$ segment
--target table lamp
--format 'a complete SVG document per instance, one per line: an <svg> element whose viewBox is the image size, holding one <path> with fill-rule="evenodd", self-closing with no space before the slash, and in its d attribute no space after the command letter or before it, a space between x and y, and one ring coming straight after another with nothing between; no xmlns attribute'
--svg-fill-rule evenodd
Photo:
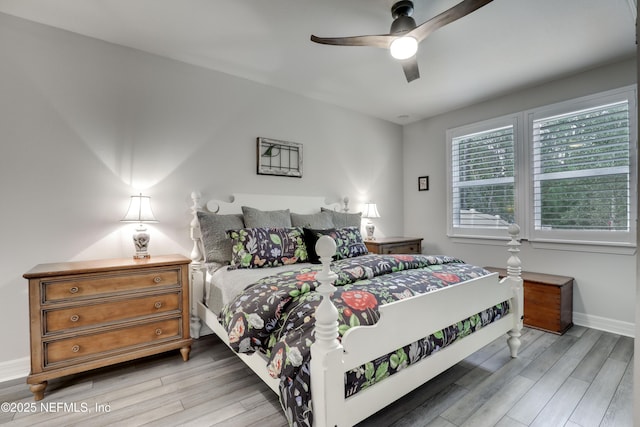
<svg viewBox="0 0 640 427"><path fill-rule="evenodd" d="M153 214L150 203L150 196L144 196L140 193L139 195L131 196L129 207L126 214L121 220L121 222L134 222L140 224L136 227L136 231L133 235L135 250L134 259L139 259L150 258L150 254L147 252L150 236L144 223L154 223L158 222Z"/></svg>
<svg viewBox="0 0 640 427"><path fill-rule="evenodd" d="M380 216L375 203L368 202L364 204L363 212L361 217L368 219L367 223L365 227L367 235L367 240L375 240L374 233L375 227L371 221L372 218L379 218Z"/></svg>

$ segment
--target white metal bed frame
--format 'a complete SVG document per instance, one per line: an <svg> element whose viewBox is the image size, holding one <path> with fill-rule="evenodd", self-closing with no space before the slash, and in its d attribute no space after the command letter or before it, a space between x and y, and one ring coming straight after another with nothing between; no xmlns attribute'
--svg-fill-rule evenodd
<svg viewBox="0 0 640 427"><path fill-rule="evenodd" d="M335 253L335 243L327 236L320 238L315 248L321 258L322 270L317 277L321 284L317 289L324 298L316 312L315 341L311 349L311 385L314 426L351 426L373 414L444 371L504 334L508 335L507 343L512 357L517 357L523 314L523 283L521 277L521 262L519 258L518 226L514 224L507 229L512 239L507 244L510 255L507 264L508 276L501 280L495 273L425 294L381 306L379 320L375 325L351 328L338 342L337 310L328 298L335 289L332 284L336 275L330 269L331 256ZM344 398L344 374L349 370L422 338L506 300L510 302L510 312L503 317L387 378L382 382L359 392L348 398ZM202 321L228 345L228 336L216 317L204 304L205 282L204 250L196 212L201 210L200 195L194 192L190 229L193 242L190 271L192 307L191 316L191 337L199 338ZM322 197L294 196L279 196L236 194L232 202L211 201L207 203L207 211L219 213L239 213L244 205L266 210L290 208L295 213L316 213L320 206L326 206ZM265 359L259 354L237 354L276 394L280 381L269 376ZM327 206L334 209L340 208L337 203ZM345 211L349 201L345 198Z"/></svg>

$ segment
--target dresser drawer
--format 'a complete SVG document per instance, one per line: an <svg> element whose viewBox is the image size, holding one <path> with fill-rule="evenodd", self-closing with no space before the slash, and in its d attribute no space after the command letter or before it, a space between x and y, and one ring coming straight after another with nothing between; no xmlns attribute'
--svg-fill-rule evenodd
<svg viewBox="0 0 640 427"><path fill-rule="evenodd" d="M63 339L49 342L44 344L45 367L52 364L95 355L105 352L114 352L135 346L173 338L179 338L181 334L180 325L182 319L176 318L139 325L107 332Z"/></svg>
<svg viewBox="0 0 640 427"><path fill-rule="evenodd" d="M381 249L381 253L386 254L410 254L419 253L418 244L399 244L395 245L384 245Z"/></svg>
<svg viewBox="0 0 640 427"><path fill-rule="evenodd" d="M365 240L364 242L369 252L376 254L420 254L422 251L422 238L400 237L384 237L376 240Z"/></svg>
<svg viewBox="0 0 640 427"><path fill-rule="evenodd" d="M45 335L57 332L96 326L102 324L111 323L178 310L180 309L180 293L176 292L137 298L87 305L61 309L47 310L43 311Z"/></svg>
<svg viewBox="0 0 640 427"><path fill-rule="evenodd" d="M114 294L128 291L143 290L159 286L178 286L179 282L179 270L160 270L151 272L147 271L139 273L116 274L89 276L82 276L74 278L46 281L42 281L43 289L43 302L52 302L80 298L103 296L107 294Z"/></svg>

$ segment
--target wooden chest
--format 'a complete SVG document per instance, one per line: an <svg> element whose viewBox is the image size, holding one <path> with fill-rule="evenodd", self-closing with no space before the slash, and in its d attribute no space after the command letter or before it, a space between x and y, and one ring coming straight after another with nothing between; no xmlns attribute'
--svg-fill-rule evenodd
<svg viewBox="0 0 640 427"><path fill-rule="evenodd" d="M384 237L374 240L365 240L364 242L369 252L377 254L420 254L422 250L421 246L422 238L398 237Z"/></svg>
<svg viewBox="0 0 640 427"><path fill-rule="evenodd" d="M170 255L138 260L130 259L116 259L63 263L41 264L23 275L29 282L31 369L27 381L37 401L43 398L47 380L173 349L180 349L184 361L188 360L191 341L189 334L188 258L177 255Z"/></svg>
<svg viewBox="0 0 640 427"><path fill-rule="evenodd" d="M574 279L570 277L522 271L522 276L524 283L524 325L558 334L564 334L573 324L572 320L573 302L573 285ZM488 271L498 272L502 278L507 274L505 269L494 267L485 267Z"/></svg>

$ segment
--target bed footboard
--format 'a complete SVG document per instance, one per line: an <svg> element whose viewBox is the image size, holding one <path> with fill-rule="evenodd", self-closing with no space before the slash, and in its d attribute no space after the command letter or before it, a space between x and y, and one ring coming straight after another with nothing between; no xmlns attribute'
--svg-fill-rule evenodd
<svg viewBox="0 0 640 427"><path fill-rule="evenodd" d="M511 356L517 358L523 314L523 283L520 276L521 264L518 254L520 244L517 239L519 228L515 223L508 228L511 239L509 244L508 276L500 281L496 273L446 288L381 306L379 320L375 325L351 328L342 338L342 343L338 339L338 312L329 297L336 290L332 283L336 278L329 267L336 245L330 237L322 236L315 247L323 265L322 273L316 277L322 284L317 288L323 300L316 310L316 332L315 341L311 348L311 388L313 399L314 426L347 426L355 424L419 386L504 334L510 336L507 340ZM370 387L347 399L344 398L344 373L349 370L433 333L496 304L509 300L511 312L502 318L384 380L385 387Z"/></svg>

